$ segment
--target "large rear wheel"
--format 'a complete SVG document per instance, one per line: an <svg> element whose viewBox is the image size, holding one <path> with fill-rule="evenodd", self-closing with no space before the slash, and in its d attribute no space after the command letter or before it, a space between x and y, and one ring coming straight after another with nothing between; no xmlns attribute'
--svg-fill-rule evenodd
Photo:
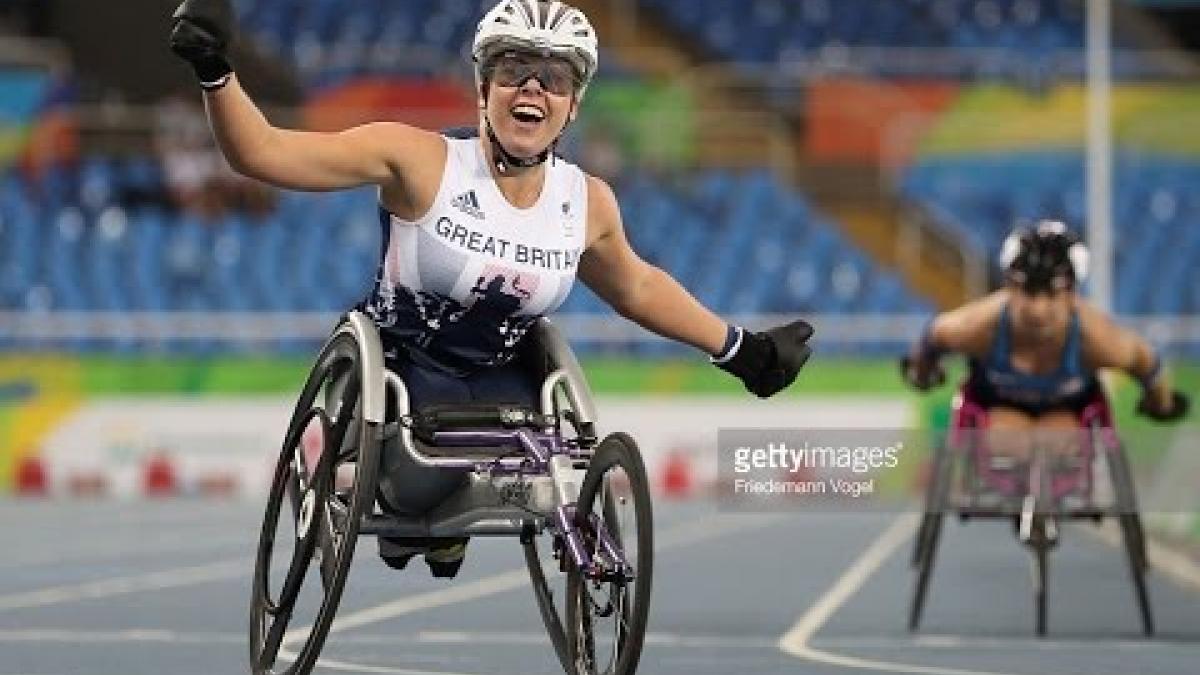
<svg viewBox="0 0 1200 675"><path fill-rule="evenodd" d="M567 603L567 645L574 671L579 675L631 675L636 671L643 645L647 622L653 570L652 506L645 468L636 445L630 436L619 433L608 436L598 446L583 480L577 505L576 520L589 564L583 570L568 564Z"/></svg>
<svg viewBox="0 0 1200 675"><path fill-rule="evenodd" d="M378 430L358 413L364 376L358 342L350 331L343 327L326 343L299 397L274 473L256 555L249 626L251 670L257 675L275 674L302 675L313 670L340 601L363 516L373 508L378 462Z"/></svg>

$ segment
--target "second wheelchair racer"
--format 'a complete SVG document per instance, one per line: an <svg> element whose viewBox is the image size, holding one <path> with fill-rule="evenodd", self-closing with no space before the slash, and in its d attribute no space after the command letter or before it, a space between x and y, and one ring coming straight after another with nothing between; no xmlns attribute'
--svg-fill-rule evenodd
<svg viewBox="0 0 1200 675"><path fill-rule="evenodd" d="M924 391L943 383L945 376L939 361L946 353L963 353L969 360L968 390L988 410L989 442L992 452L1025 460L1031 452L1031 434L1019 433L1037 429L1077 430L1079 414L1100 387L1096 372L1107 367L1123 371L1141 384L1143 393L1136 412L1157 421L1174 421L1188 413L1189 398L1175 389L1160 356L1141 336L1115 323L1111 317L1081 298L1076 290L1087 274L1088 253L1084 244L1059 221L1042 221L1032 228L1018 228L1006 239L999 259L1006 279L1004 289L933 318L920 340L902 360L902 375L910 385Z"/></svg>

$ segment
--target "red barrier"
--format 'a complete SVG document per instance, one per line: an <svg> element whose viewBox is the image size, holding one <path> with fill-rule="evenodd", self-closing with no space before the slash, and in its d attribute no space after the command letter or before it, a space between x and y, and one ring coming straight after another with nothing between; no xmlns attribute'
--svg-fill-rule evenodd
<svg viewBox="0 0 1200 675"><path fill-rule="evenodd" d="M693 469L690 456L685 452L676 450L671 452L663 462L660 479L658 483L659 489L664 496L674 499L683 499L692 496L695 486Z"/></svg>
<svg viewBox="0 0 1200 675"><path fill-rule="evenodd" d="M18 462L14 477L14 487L17 495L29 497L41 497L49 494L49 480L45 465L41 457L35 454L23 456Z"/></svg>
<svg viewBox="0 0 1200 675"><path fill-rule="evenodd" d="M179 491L179 481L173 460L166 453L158 452L150 455L145 459L142 469L142 492L144 496L153 497L164 497L177 495Z"/></svg>

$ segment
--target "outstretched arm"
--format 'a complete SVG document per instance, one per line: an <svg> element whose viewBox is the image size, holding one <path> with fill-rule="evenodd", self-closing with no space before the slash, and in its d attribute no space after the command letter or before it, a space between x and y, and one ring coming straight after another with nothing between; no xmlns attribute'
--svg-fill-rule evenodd
<svg viewBox="0 0 1200 675"><path fill-rule="evenodd" d="M642 260L631 248L625 235L617 202L610 187L601 180L588 177L588 249L581 261L579 273L582 280L621 315L658 334L699 348L712 356L715 364L741 379L749 391L765 399L790 385L810 355L807 343L813 328L801 320L757 334L728 324L704 306L666 272Z"/></svg>
<svg viewBox="0 0 1200 675"><path fill-rule="evenodd" d="M1156 351L1146 340L1134 332L1115 323L1107 314L1088 304L1080 303L1081 328L1083 335L1085 359L1094 368L1113 368L1121 370L1140 383L1144 392L1143 397L1138 406L1138 412L1153 418L1163 420L1173 420L1183 416L1188 409L1188 399L1183 393L1174 391L1170 376Z"/></svg>
<svg viewBox="0 0 1200 675"><path fill-rule="evenodd" d="M599 179L589 178L588 192L589 206L589 240L586 253L581 260L579 274L583 282L624 317L659 335L688 344L715 356L721 353L727 337L728 324L700 303L670 275L640 258L628 243L615 197L610 187Z"/></svg>
<svg viewBox="0 0 1200 675"><path fill-rule="evenodd" d="M945 353L957 352L972 355L981 355L986 352L1003 302L1002 291L950 311L938 314L927 325L921 336L901 361L902 376L915 388L924 391L940 385L945 381L945 374L940 365L940 360Z"/></svg>

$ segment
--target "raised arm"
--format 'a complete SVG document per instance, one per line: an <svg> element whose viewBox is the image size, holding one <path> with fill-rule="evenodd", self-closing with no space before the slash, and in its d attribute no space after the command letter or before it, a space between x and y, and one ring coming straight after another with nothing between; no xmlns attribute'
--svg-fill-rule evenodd
<svg viewBox="0 0 1200 675"><path fill-rule="evenodd" d="M420 162L428 162L444 151L444 143L436 134L398 123L372 123L333 133L289 130L272 126L233 76L223 88L205 93L205 103L210 123L221 151L234 169L250 177L287 189L315 191L334 190L369 184L383 184L405 179Z"/></svg>
<svg viewBox="0 0 1200 675"><path fill-rule="evenodd" d="M234 169L248 176L283 188L314 191L333 190L371 184L402 182L416 167L425 165L445 151L443 141L435 134L397 123L374 123L335 133L295 131L274 127L241 87L225 55L233 34L233 14L228 0L185 0L175 13L170 47L193 67L204 91L205 105L215 137L226 159Z"/></svg>
<svg viewBox="0 0 1200 675"><path fill-rule="evenodd" d="M691 345L709 354L718 366L740 378L750 391L761 397L771 396L791 384L810 353L807 343L813 328L801 321L756 334L728 324L704 306L667 273L641 259L632 249L627 240L616 199L610 187L598 178L588 177L589 214L587 250L580 263L579 276L588 286L624 317L659 335Z"/></svg>

